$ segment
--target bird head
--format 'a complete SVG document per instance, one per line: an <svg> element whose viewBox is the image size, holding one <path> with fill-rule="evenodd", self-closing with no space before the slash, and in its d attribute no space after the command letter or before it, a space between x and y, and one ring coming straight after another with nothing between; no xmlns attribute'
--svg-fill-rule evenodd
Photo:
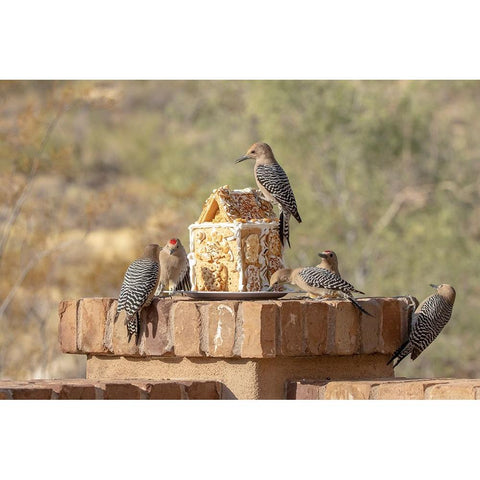
<svg viewBox="0 0 480 480"><path fill-rule="evenodd" d="M156 260L158 261L160 249L160 246L157 244L150 244L145 247L144 253L144 257L157 259Z"/></svg>
<svg viewBox="0 0 480 480"><path fill-rule="evenodd" d="M329 250L325 250L317 255L320 256L320 257L329 260L336 261L337 259L336 253L333 251Z"/></svg>
<svg viewBox="0 0 480 480"><path fill-rule="evenodd" d="M238 163L248 159L251 159L255 160L260 159L264 157L269 158L273 158L273 153L269 145L261 142L257 142L250 147L245 155L237 159L234 163Z"/></svg>
<svg viewBox="0 0 480 480"><path fill-rule="evenodd" d="M177 238L173 238L168 241L166 246L165 247L169 254L172 255L178 249L181 244L179 239Z"/></svg>
<svg viewBox="0 0 480 480"><path fill-rule="evenodd" d="M277 284L287 283L290 281L291 271L290 269L280 269L273 273L273 274L270 279L270 288Z"/></svg>
<svg viewBox="0 0 480 480"><path fill-rule="evenodd" d="M454 302L456 297L456 292L455 290L451 285L447 284L441 284L437 285L433 284L430 284L431 287L436 289L438 294L445 298L449 303L453 305Z"/></svg>
<svg viewBox="0 0 480 480"><path fill-rule="evenodd" d="M324 250L323 252L319 253L318 252L318 256L325 260L326 263L333 266L338 266L338 261L337 256L335 252L330 250Z"/></svg>

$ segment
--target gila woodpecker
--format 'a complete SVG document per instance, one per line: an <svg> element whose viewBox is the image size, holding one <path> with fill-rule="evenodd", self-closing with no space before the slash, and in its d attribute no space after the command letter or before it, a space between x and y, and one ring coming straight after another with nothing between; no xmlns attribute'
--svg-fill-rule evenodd
<svg viewBox="0 0 480 480"><path fill-rule="evenodd" d="M335 252L330 250L326 250L318 254L323 260L315 267L319 268L323 268L335 274L341 278L341 275L339 271L338 264L338 260L337 256ZM350 291L353 293L365 294L365 293L354 288Z"/></svg>
<svg viewBox="0 0 480 480"><path fill-rule="evenodd" d="M252 145L245 155L235 161L237 163L249 159L255 159L254 174L257 185L266 200L279 205L280 211L280 217L279 226L281 243L284 244L284 239L286 239L290 247L289 234L289 219L292 214L299 223L302 221L297 209L296 201L286 173L275 158L271 148L268 144L259 142Z"/></svg>
<svg viewBox="0 0 480 480"><path fill-rule="evenodd" d="M157 292L160 293L166 289L173 293L178 289L187 290L191 289L188 258L185 250L179 238L171 238L160 252L160 279Z"/></svg>
<svg viewBox="0 0 480 480"><path fill-rule="evenodd" d="M326 297L339 296L352 302L354 306L367 315L373 316L362 307L353 297L353 292L356 291L352 285L334 273L324 268L312 267L301 267L294 269L281 269L275 272L270 279L270 288L277 283L290 283L296 285L314 297Z"/></svg>
<svg viewBox="0 0 480 480"><path fill-rule="evenodd" d="M412 317L411 328L408 340L395 351L392 357L387 363L387 365L397 358L394 368L406 357L410 354L413 361L428 347L439 334L450 319L455 301L456 293L453 287L447 284L441 284L439 285L429 284L438 291L426 298L416 309Z"/></svg>
<svg viewBox="0 0 480 480"><path fill-rule="evenodd" d="M150 244L145 249L143 256L133 261L129 266L125 274L118 299L117 314L122 310L126 310L126 322L128 337L128 342L130 342L131 336L135 333L137 345L139 338L139 315L141 310L145 307L149 306L152 300L159 281L159 255L160 247L156 244Z"/></svg>

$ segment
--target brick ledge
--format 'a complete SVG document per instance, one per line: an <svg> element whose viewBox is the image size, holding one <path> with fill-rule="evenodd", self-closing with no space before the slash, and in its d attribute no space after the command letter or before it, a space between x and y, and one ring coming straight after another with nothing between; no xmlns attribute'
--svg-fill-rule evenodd
<svg viewBox="0 0 480 480"><path fill-rule="evenodd" d="M51 380L40 380L18 381L0 380L0 400L45 400L68 399L78 400L83 399L99 400L116 399L148 399L193 400L220 399L224 398L224 384L214 381L168 381L128 379L124 380L59 379Z"/></svg>
<svg viewBox="0 0 480 480"><path fill-rule="evenodd" d="M132 341L128 343L124 322L126 313L122 311L115 322L117 300L113 298L87 298L61 301L59 305L59 342L63 353L128 356L155 356L241 358L262 358L304 356L369 354L378 353L391 355L407 337L409 325L409 297L371 297L358 299L364 308L373 313L374 318L359 313L350 302L343 300L318 301L293 299L262 301L196 301L179 296L170 298L155 299L151 306L142 312L139 347Z"/></svg>
<svg viewBox="0 0 480 480"><path fill-rule="evenodd" d="M480 400L480 379L463 379L441 378L419 379L395 378L397 379L382 379L339 381L316 381L304 380L287 382L287 399L304 400L426 400L444 399L457 400L463 399L474 400Z"/></svg>

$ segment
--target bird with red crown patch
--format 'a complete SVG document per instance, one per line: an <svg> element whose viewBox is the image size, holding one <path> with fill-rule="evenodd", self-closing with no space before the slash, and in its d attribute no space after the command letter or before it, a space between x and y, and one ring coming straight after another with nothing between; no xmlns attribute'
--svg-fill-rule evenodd
<svg viewBox="0 0 480 480"><path fill-rule="evenodd" d="M162 249L159 256L160 264L160 278L157 295L166 290L172 293L178 290L191 290L188 258L185 250L179 238L171 238Z"/></svg>

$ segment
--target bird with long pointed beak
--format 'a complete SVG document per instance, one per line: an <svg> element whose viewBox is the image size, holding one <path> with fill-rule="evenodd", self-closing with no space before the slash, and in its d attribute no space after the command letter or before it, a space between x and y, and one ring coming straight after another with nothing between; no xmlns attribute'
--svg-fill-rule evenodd
<svg viewBox="0 0 480 480"><path fill-rule="evenodd" d="M257 142L252 145L244 156L237 159L234 163L238 163L248 159L255 159L254 174L257 185L266 200L279 205L280 210L279 227L281 244L284 245L284 238L290 247L289 235L289 219L292 214L298 222L301 223L301 218L298 212L296 201L286 173L277 161L270 146L265 143Z"/></svg>

